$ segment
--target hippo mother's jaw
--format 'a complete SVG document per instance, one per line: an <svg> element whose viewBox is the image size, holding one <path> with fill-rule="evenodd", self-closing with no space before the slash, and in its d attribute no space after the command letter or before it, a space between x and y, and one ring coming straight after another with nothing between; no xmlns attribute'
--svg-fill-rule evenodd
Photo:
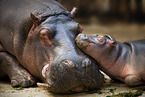
<svg viewBox="0 0 145 97"><path fill-rule="evenodd" d="M75 56L79 59L77 60L72 60L75 58L70 59L71 57L64 58L58 59L58 58L53 61L56 61L50 64L47 64L43 67L42 72L42 74L46 83L37 83L37 85L41 87L46 88L50 91L57 93L64 93L79 92L86 91L90 89L96 89L100 87L104 82L103 78L104 79L103 75L96 69L98 68L95 61L90 59L91 58L84 57L85 55L83 57L81 56ZM55 62L57 61L55 60L61 60L59 61ZM67 60L64 60L65 59ZM61 61L62 60L64 61ZM82 60L84 61L81 61Z"/></svg>
<svg viewBox="0 0 145 97"><path fill-rule="evenodd" d="M65 92L66 93L70 93L75 92L73 93L77 92L88 91L88 89L83 86L80 86L72 88L71 89ZM52 90L50 85L47 83L37 83L38 86L44 88L45 88L51 91Z"/></svg>

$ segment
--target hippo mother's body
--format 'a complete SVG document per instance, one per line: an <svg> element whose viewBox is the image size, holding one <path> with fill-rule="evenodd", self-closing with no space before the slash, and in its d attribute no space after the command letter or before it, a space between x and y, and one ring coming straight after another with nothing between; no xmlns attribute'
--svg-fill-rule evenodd
<svg viewBox="0 0 145 97"><path fill-rule="evenodd" d="M95 61L88 56L81 52L75 44L75 38L82 30L81 26L73 20L71 13L69 12L54 0L1 0L0 3L0 77L8 75L11 81L12 86L28 87L35 83L35 77L41 79L47 83L47 88L54 92L60 93L64 93L72 91L77 91L75 92L82 91L88 89L95 89L101 86L103 82L103 75L99 71Z"/></svg>
<svg viewBox="0 0 145 97"><path fill-rule="evenodd" d="M108 35L104 36L98 35L92 36L88 36L81 34L76 38L76 41L79 47L87 54L91 56L97 61L98 61L100 69L102 70L113 79L115 79L120 80L124 82L128 85L130 86L145 85L145 40L131 41L121 43L117 41L112 37Z"/></svg>

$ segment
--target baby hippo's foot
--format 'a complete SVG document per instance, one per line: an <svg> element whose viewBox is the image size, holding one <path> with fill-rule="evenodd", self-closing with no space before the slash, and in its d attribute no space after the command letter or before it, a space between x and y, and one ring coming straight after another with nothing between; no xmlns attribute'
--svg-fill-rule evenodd
<svg viewBox="0 0 145 97"><path fill-rule="evenodd" d="M34 83L35 85L36 80L35 82L35 78L32 77L19 63L16 58L9 54L5 52L1 52L0 54L0 58L1 62L0 63L0 67L5 74L8 75L11 81L12 88L13 87L28 87L33 85Z"/></svg>
<svg viewBox="0 0 145 97"><path fill-rule="evenodd" d="M125 77L125 83L129 86L134 86L143 85L143 82L140 80L141 79L134 75L129 75Z"/></svg>

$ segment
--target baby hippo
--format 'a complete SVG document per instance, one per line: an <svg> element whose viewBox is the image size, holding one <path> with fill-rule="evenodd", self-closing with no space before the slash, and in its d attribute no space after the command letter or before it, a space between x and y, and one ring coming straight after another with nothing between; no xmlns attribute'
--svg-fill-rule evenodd
<svg viewBox="0 0 145 97"><path fill-rule="evenodd" d="M109 35L101 36L102 35L97 35L91 36L89 35L79 34L76 39L76 42L79 48L87 54L94 58L99 64L99 68L113 79L118 80L125 82L128 86L132 86L145 85L145 40L129 41L122 43L119 42Z"/></svg>

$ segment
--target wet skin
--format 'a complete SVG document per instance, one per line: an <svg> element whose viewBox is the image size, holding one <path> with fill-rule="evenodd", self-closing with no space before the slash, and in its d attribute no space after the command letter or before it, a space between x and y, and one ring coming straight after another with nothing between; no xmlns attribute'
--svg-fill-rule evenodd
<svg viewBox="0 0 145 97"><path fill-rule="evenodd" d="M99 35L90 36L90 35L79 34L76 39L76 42L79 48L87 54L95 59L99 64L98 63L99 68L103 71L113 79L118 80L125 82L128 86L132 86L145 85L145 60L144 62L145 56L145 40L129 41L122 43L119 42L115 40L112 36L108 35L103 36Z"/></svg>
<svg viewBox="0 0 145 97"><path fill-rule="evenodd" d="M90 57L86 55L77 47L75 43L75 39L78 34L82 32L82 27L78 23L73 20L73 15L69 12L62 6L55 1L51 0L25 0L21 1L17 0L2 0L0 8L0 65L0 69L1 77L7 75L10 77L11 83L13 87L27 87L31 86L36 83L35 77L41 80L46 84L38 83L39 86L47 87L51 91L55 93L67 93L84 91L94 89L101 87L104 81L103 75L99 72L97 64L95 60Z"/></svg>

